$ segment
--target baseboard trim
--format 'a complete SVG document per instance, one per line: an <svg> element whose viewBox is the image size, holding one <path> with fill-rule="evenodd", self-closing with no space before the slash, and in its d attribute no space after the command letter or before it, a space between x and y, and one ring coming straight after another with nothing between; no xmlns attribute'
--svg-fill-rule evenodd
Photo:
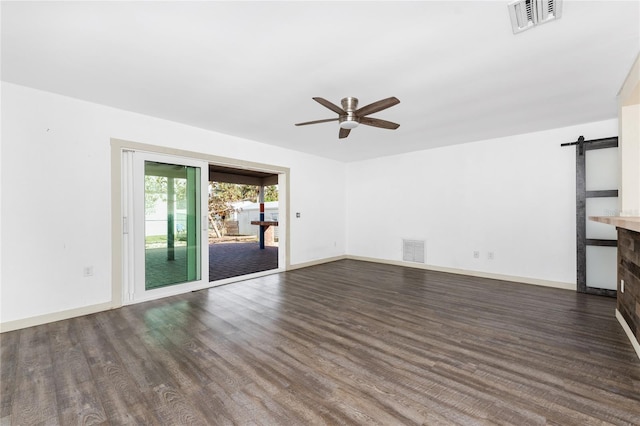
<svg viewBox="0 0 640 426"><path fill-rule="evenodd" d="M576 291L576 283L561 282L524 277L506 275L476 271L444 267L393 260L382 259L359 256L347 255L346 258L349 259L407 267L462 275L506 281L516 282L526 284L557 288Z"/></svg>
<svg viewBox="0 0 640 426"><path fill-rule="evenodd" d="M286 271L291 271L304 268L347 259L422 269L448 273L507 281L571 290L576 291L576 284L497 274L443 267L392 260L349 255L340 255L296 264L288 265ZM108 310L119 307L110 302L73 309L17 320L0 323L0 333L7 332L58 321ZM634 347L640 356L640 349L635 341ZM221 282L211 287L229 283ZM626 327L626 322L622 319Z"/></svg>
<svg viewBox="0 0 640 426"><path fill-rule="evenodd" d="M640 359L640 344L634 335L632 331L628 325L626 321L617 308L615 311L615 315L618 321L621 325L625 333L629 339L639 359Z"/></svg>
<svg viewBox="0 0 640 426"><path fill-rule="evenodd" d="M345 255L335 256L336 257L325 258L312 261L294 264L288 266L287 271L289 271L309 267L319 265L336 261L343 260L349 258Z"/></svg>
<svg viewBox="0 0 640 426"><path fill-rule="evenodd" d="M0 333L12 331L59 321L109 310L120 306L115 306L110 302L98 304L47 314L22 319L0 323Z"/></svg>
<svg viewBox="0 0 640 426"><path fill-rule="evenodd" d="M22 329L77 317L96 313L120 307L121 305L117 306L110 302L98 304L31 317L18 320L4 322L0 323L0 334L3 333ZM345 259L345 256L338 256L292 265L285 270L293 270L322 264ZM203 287L203 289L215 287L249 279L253 279L272 274L276 272L269 271L260 273L252 274L241 279L233 278L218 281L213 286ZM277 272L284 272L280 268Z"/></svg>

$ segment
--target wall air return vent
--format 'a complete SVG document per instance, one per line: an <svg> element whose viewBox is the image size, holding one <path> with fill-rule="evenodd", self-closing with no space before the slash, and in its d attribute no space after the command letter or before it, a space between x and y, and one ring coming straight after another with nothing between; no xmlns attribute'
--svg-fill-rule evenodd
<svg viewBox="0 0 640 426"><path fill-rule="evenodd" d="M421 240L409 240L403 239L403 261L406 261L418 263L425 263L425 241Z"/></svg>
<svg viewBox="0 0 640 426"><path fill-rule="evenodd" d="M524 31L535 26L561 18L562 0L517 0L508 4L510 17L514 34Z"/></svg>

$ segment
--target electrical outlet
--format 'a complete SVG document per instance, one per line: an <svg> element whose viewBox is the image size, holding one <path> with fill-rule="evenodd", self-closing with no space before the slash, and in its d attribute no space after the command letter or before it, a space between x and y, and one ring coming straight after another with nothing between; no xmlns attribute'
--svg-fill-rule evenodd
<svg viewBox="0 0 640 426"><path fill-rule="evenodd" d="M494 260L494 252L488 252L487 256L488 260Z"/></svg>
<svg viewBox="0 0 640 426"><path fill-rule="evenodd" d="M478 259L479 259L480 255L480 252L478 251L474 251L473 254L473 258Z"/></svg>
<svg viewBox="0 0 640 426"><path fill-rule="evenodd" d="M621 280L620 285L621 289L621 293L624 293L624 288L625 284L624 280Z"/></svg>

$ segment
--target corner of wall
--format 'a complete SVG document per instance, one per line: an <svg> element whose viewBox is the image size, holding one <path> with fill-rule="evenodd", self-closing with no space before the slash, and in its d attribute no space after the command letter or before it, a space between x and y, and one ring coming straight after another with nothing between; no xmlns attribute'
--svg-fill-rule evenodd
<svg viewBox="0 0 640 426"><path fill-rule="evenodd" d="M634 335L629 326L622 315L618 309L616 309L615 314L616 317L630 341L639 359L640 359L640 344Z"/></svg>
<svg viewBox="0 0 640 426"><path fill-rule="evenodd" d="M620 157L620 216L640 216L640 122L637 118L640 114L640 54L639 54L629 72L618 95L618 107L620 148L619 153Z"/></svg>

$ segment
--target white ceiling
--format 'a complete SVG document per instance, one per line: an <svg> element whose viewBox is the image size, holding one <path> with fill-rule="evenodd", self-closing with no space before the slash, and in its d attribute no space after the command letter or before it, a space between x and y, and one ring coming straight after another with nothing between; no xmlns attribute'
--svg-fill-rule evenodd
<svg viewBox="0 0 640 426"><path fill-rule="evenodd" d="M342 161L351 161L613 118L617 115L616 95L640 48L640 1L564 1L562 19L513 35L506 1L345 2L2 2L2 80ZM359 97L361 106L394 95L402 103L372 116L402 124L397 131L360 126L346 139L339 140L337 122L298 127L293 123L335 117L334 113L312 100L317 95L338 104L345 95Z"/></svg>

